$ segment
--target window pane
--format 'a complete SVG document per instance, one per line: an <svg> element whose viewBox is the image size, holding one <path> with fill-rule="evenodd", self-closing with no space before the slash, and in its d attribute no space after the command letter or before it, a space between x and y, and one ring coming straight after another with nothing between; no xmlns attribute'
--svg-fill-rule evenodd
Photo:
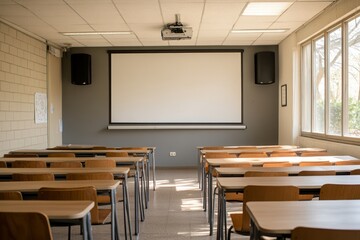
<svg viewBox="0 0 360 240"><path fill-rule="evenodd" d="M347 119L347 129L345 129L345 135L353 137L360 137L360 25L360 16L348 23L348 30L347 34L348 40L348 99L348 103L347 110L348 108Z"/></svg>
<svg viewBox="0 0 360 240"><path fill-rule="evenodd" d="M329 69L328 82L328 89L329 91L328 96L329 100L328 113L329 114L328 118L329 122L328 127L328 134L333 135L341 135L342 123L342 32L341 28L339 28L329 33L328 38L328 65Z"/></svg>
<svg viewBox="0 0 360 240"><path fill-rule="evenodd" d="M324 36L314 42L314 64L313 62L314 70L313 78L314 100L314 110L313 114L314 120L313 132L324 133L324 129L325 123L324 115L325 107L324 109L325 101L325 88L324 65Z"/></svg>
<svg viewBox="0 0 360 240"><path fill-rule="evenodd" d="M311 132L311 44L306 44L308 45L303 46L302 51L301 73L302 78L301 80L301 84L302 114L301 113L302 119L302 131L307 132Z"/></svg>

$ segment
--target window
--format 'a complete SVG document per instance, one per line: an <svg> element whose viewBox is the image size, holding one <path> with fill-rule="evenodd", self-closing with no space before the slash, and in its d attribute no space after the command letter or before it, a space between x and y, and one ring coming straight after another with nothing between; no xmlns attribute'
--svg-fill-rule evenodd
<svg viewBox="0 0 360 240"><path fill-rule="evenodd" d="M360 34L360 16L358 15L343 22L333 27L307 42L301 46L301 101L302 105L301 109L302 131L303 135L341 141L360 143Z"/></svg>

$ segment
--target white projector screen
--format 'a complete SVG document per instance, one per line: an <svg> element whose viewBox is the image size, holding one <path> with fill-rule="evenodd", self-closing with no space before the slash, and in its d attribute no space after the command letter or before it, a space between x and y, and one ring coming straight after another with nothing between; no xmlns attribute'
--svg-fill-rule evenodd
<svg viewBox="0 0 360 240"><path fill-rule="evenodd" d="M109 51L110 57L110 123L133 124L242 124L242 50L230 50L232 51L203 52L205 51L179 52L170 51L158 52L121 52Z"/></svg>

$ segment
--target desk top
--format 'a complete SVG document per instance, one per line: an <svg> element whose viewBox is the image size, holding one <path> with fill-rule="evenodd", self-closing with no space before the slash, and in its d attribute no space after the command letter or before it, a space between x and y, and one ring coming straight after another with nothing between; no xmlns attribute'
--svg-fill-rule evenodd
<svg viewBox="0 0 360 240"><path fill-rule="evenodd" d="M217 178L218 186L228 191L242 191L245 187L250 185L271 186L295 186L301 189L307 190L308 189L312 190L316 189L320 189L322 185L327 184L360 184L360 175L338 175L334 176L302 176L280 177L221 177Z"/></svg>
<svg viewBox="0 0 360 240"><path fill-rule="evenodd" d="M356 160L357 158L350 156L316 156L312 157L276 157L254 158L210 158L206 159L206 162L210 165L214 167L217 167L221 165L239 163L249 163L253 165L254 166L261 166L266 162L290 162L294 164L298 164L300 162L312 162L329 161L333 163L338 161L351 160Z"/></svg>
<svg viewBox="0 0 360 240"><path fill-rule="evenodd" d="M115 168L0 168L0 176L4 176L11 175L15 173L24 173L28 174L39 173L52 173L55 175L65 175L69 173L86 173L105 172L109 172L114 174L127 175L131 169L122 167L117 167Z"/></svg>
<svg viewBox="0 0 360 240"><path fill-rule="evenodd" d="M122 152L135 153L144 154L151 153L151 150L147 149L148 150L135 150L137 149L131 150L109 150L103 149L99 150L89 149L72 149L74 150L68 149L64 150L62 149L20 149L18 150L10 151L11 154L34 154L45 155L51 153L65 153L86 154L105 154L109 152Z"/></svg>
<svg viewBox="0 0 360 240"><path fill-rule="evenodd" d="M118 163L127 163L132 164L138 162L144 161L144 157L110 157L100 156L98 157L36 157L16 158L6 158L2 157L1 156L0 161L11 162L13 162L17 160L26 161L31 161L38 160L36 161L55 162L73 161L77 161L84 162L90 160L90 161L94 161L104 159L111 159Z"/></svg>
<svg viewBox="0 0 360 240"><path fill-rule="evenodd" d="M207 153L216 152L232 153L237 154L243 152L262 152L271 153L271 152L280 150L283 151L290 151L298 153L306 152L307 151L311 151L326 152L326 149L316 148L291 148L281 149L272 147L270 148L265 148L247 149L243 148L245 149L237 148L239 149L230 148L214 150L215 149L202 149L201 152L203 154Z"/></svg>
<svg viewBox="0 0 360 240"><path fill-rule="evenodd" d="M99 146L97 145L93 145L75 144L67 144L69 145L64 145L56 146L56 148L58 148L70 150L92 150L93 148ZM149 146L144 146L145 149L145 147L149 150L153 150L152 151L156 149L156 147ZM116 147L116 149L131 148L133 147ZM54 148L50 148L48 149L52 149Z"/></svg>
<svg viewBox="0 0 360 240"><path fill-rule="evenodd" d="M44 187L57 188L72 188L88 186L94 186L98 190L112 190L116 189L119 185L121 181L115 180L67 180L65 181L20 181L0 182L0 191L10 191L33 192L37 192L40 188Z"/></svg>
<svg viewBox="0 0 360 240"><path fill-rule="evenodd" d="M330 201L292 201L270 202L251 202L247 203L247 208L251 218L252 218L259 230L264 233L281 234L291 234L291 230L299 226L320 228L337 229L353 229L360 230L360 200L342 200Z"/></svg>
<svg viewBox="0 0 360 240"><path fill-rule="evenodd" d="M84 217L94 206L94 202L90 201L61 201L39 200L30 200L18 201L10 200L2 200L0 203L0 212L41 212L48 216L49 219L79 219Z"/></svg>
<svg viewBox="0 0 360 240"><path fill-rule="evenodd" d="M215 168L215 169L219 176L243 176L246 172L250 171L271 172L286 172L290 175L298 175L299 172L304 171L334 171L338 174L349 174L352 170L359 169L360 169L360 165L334 165L330 166L307 166L277 167L273 167L265 168L259 167L237 168L226 168L228 167Z"/></svg>
<svg viewBox="0 0 360 240"><path fill-rule="evenodd" d="M249 148L260 149L264 149L269 148L281 150L284 149L293 149L298 148L298 146L292 145L252 145L254 146L248 145L237 145L239 146L233 145L235 146L199 146L196 148L200 150L207 147L222 147L225 149L248 149L246 150L250 151L252 150Z"/></svg>

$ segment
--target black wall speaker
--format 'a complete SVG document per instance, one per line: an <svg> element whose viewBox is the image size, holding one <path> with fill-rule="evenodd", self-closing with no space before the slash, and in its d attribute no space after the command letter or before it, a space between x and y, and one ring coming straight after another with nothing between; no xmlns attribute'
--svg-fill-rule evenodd
<svg viewBox="0 0 360 240"><path fill-rule="evenodd" d="M71 83L77 85L87 85L91 84L91 55L87 54L78 53L76 54L72 54L71 57Z"/></svg>
<svg viewBox="0 0 360 240"><path fill-rule="evenodd" d="M275 53L273 52L265 51L263 52L259 52L255 54L255 83L258 84L271 84L275 82Z"/></svg>

